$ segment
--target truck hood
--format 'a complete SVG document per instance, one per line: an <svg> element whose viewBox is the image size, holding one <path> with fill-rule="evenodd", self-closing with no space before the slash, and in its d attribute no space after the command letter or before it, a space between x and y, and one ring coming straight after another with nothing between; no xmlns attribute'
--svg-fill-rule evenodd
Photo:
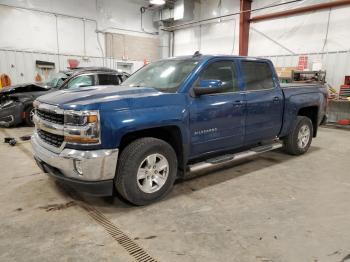
<svg viewBox="0 0 350 262"><path fill-rule="evenodd" d="M39 92L51 90L49 86L42 85L35 83L23 83L25 84L20 84L7 87L4 87L0 92L0 96L3 95L5 95L17 93L36 92L37 91Z"/></svg>
<svg viewBox="0 0 350 262"><path fill-rule="evenodd" d="M40 101L40 102L58 106L63 109L74 109L78 110L89 109L100 109L102 105L105 105L109 103L114 103L114 108L116 109L121 107L126 108L130 107L130 103L127 102L127 100L138 98L152 97L163 94L155 89L148 87L113 86L92 86L90 87L86 87L73 90L62 90L54 92L41 96L36 100ZM123 100L125 103L120 103L117 107L116 102Z"/></svg>

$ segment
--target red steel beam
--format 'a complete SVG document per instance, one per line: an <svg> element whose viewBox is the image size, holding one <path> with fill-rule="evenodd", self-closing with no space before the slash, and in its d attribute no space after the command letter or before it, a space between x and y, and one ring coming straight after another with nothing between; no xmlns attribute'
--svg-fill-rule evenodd
<svg viewBox="0 0 350 262"><path fill-rule="evenodd" d="M270 19L284 17L292 15L304 13L319 10L342 6L350 4L350 0L339 0L335 1L324 3L307 6L278 12L263 15L252 17L249 22L257 22Z"/></svg>
<svg viewBox="0 0 350 262"><path fill-rule="evenodd" d="M239 40L239 55L243 56L247 56L248 54L249 33L250 23L250 16L251 4L252 0L240 0L240 19Z"/></svg>

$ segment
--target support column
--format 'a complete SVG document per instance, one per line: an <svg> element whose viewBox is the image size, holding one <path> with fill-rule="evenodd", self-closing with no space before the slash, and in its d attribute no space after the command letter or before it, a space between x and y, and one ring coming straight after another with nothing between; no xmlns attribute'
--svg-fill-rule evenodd
<svg viewBox="0 0 350 262"><path fill-rule="evenodd" d="M240 0L240 18L239 39L239 55L243 56L247 56L248 54L249 33L250 24L251 4L252 0Z"/></svg>

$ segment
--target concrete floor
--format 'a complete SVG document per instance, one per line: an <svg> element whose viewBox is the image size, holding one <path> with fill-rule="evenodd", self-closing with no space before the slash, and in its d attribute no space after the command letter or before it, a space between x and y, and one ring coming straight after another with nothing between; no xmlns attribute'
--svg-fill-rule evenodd
<svg viewBox="0 0 350 262"><path fill-rule="evenodd" d="M78 195L72 197L56 183L39 170L32 159L29 142L22 142L14 147L1 143L6 135L17 137L31 132L31 128L17 128L13 129L0 129L0 155L1 169L0 192L1 220L0 239L0 261L135 261L119 242L114 239L97 220L93 219L89 207L104 215L110 225L116 226L157 261L304 261L347 261L350 253L350 146L349 131L322 128L313 143L309 153L300 157L289 156L279 151L267 153L230 168L195 177L176 184L171 194L161 202L145 207L133 207L115 198L96 198Z"/></svg>

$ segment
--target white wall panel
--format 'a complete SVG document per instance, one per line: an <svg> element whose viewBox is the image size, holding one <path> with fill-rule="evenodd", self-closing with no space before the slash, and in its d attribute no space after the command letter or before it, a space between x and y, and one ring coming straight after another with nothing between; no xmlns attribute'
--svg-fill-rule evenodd
<svg viewBox="0 0 350 262"><path fill-rule="evenodd" d="M0 3L6 5L22 7L29 8L38 9L46 11L60 13L75 16L90 18L96 18L96 0L1 0Z"/></svg>
<svg viewBox="0 0 350 262"><path fill-rule="evenodd" d="M251 24L249 47L249 55L253 56L280 55L284 55L296 53L309 53L345 50L350 49L350 30L348 29L350 22L350 7L332 8L330 11L326 9L288 17L269 20ZM236 22L234 31L230 26L224 27L203 25L200 34L195 34L197 25L192 28L192 37L197 37L200 39L180 39L189 36L188 32L175 33L175 54L186 54L190 53L195 49L194 46L199 46L203 53L227 53L228 47L232 41L231 35L234 34L234 49L233 54L238 54L239 24L240 23ZM201 0L200 2L196 1L194 13L195 17L194 21L231 13L239 12L239 1L225 0L221 0L221 9L219 4L219 0ZM327 2L332 0L307 0L299 2L252 12L252 16L275 12L305 6ZM252 9L260 8L285 2L285 0L260 0L252 2ZM217 34L224 36L220 42L222 46L213 46L214 39L218 37ZM328 18L330 16L327 41L326 42ZM210 29L218 27L219 32ZM238 21L239 15L233 17ZM180 29L176 31L181 31L186 29ZM177 24L181 24L180 20ZM218 51L214 50L217 47Z"/></svg>
<svg viewBox="0 0 350 262"><path fill-rule="evenodd" d="M30 11L16 9L0 6L0 32L3 32L0 41L0 48L6 48L28 50L39 50L51 52L56 50L55 19L54 16L40 13L41 14L34 13Z"/></svg>
<svg viewBox="0 0 350 262"><path fill-rule="evenodd" d="M200 18L203 19L216 17L221 15L225 15L239 12L240 11L240 7L239 0L221 0L221 9L220 6L220 1L218 0L202 0L200 1L201 5L198 7L200 10Z"/></svg>
<svg viewBox="0 0 350 262"><path fill-rule="evenodd" d="M80 62L79 66L85 67L98 66L103 66L114 69L118 69L117 63L123 61L115 59L96 57L90 57L86 60L82 60L81 56L62 55L58 56L54 54L43 54L27 52L4 51L0 50L0 72L5 73L9 75L13 84L29 82L34 82L36 74L38 73L38 69L35 66L35 60L41 60L55 63L56 67L53 71L49 72L52 74L58 71L67 69L68 65L68 59L76 59ZM132 64L131 69L131 73L137 70L143 66L143 61L135 61L131 60L127 62ZM43 80L46 80L44 74L42 74Z"/></svg>
<svg viewBox="0 0 350 262"><path fill-rule="evenodd" d="M9 74L14 84L24 82L33 82L36 73L35 60L53 61L56 65L56 71L66 69L68 65L67 59L74 58L79 60L81 66L105 66L116 69L117 60L102 58L104 51L104 34L96 34L96 29L103 30L107 32L115 32L115 27L132 31L120 31L124 34L136 34L140 36L147 36L141 31L140 14L140 6L145 5L145 1L138 0L34 0L0 0L0 31L3 35L0 39L0 73ZM157 31L152 19L152 12L148 11L143 16L143 26L146 31L151 32ZM59 57L57 54L56 15L35 11L36 10L58 13L78 17L70 18L59 15L57 17L58 27ZM97 20L98 28L95 22L90 20L85 20L85 43L87 60L83 60L84 52L84 30L82 18ZM132 71L136 70L143 65L143 61L129 61L133 64ZM27 10L16 8L16 6L31 9ZM97 40L97 35L99 35L101 46ZM9 5L15 7L8 7L3 5Z"/></svg>
<svg viewBox="0 0 350 262"><path fill-rule="evenodd" d="M225 15L239 12L240 10L240 1L238 0L221 0L221 15Z"/></svg>
<svg viewBox="0 0 350 262"><path fill-rule="evenodd" d="M58 17L58 30L59 38L58 36L60 53L69 54L84 55L83 51L84 41L84 30L83 21L73 18L62 17Z"/></svg>
<svg viewBox="0 0 350 262"><path fill-rule="evenodd" d="M350 31L349 29L350 19L349 15L350 7L342 7L315 11L297 15L263 21L251 24L249 47L249 55L255 56L266 55L278 55L296 53L307 53L348 50L350 46ZM299 3L295 3L267 9L259 11L253 13L252 16L284 10L304 6L326 2L330 2L325 0L307 0ZM253 1L253 9L278 2L270 0L263 0L261 1ZM280 46L281 45L292 51L290 52ZM328 36L327 35L328 17L329 21ZM256 30L264 34L265 36L256 32ZM280 44L273 43L274 41Z"/></svg>
<svg viewBox="0 0 350 262"><path fill-rule="evenodd" d="M148 3L145 1L141 1L109 0L98 0L97 3L98 16L99 20L99 25L102 30L106 28L113 27L132 30L141 31L141 19L140 10L141 4L145 5ZM143 15L143 26L146 32L154 32L158 30L153 23L153 12L146 11Z"/></svg>
<svg viewBox="0 0 350 262"><path fill-rule="evenodd" d="M85 33L86 51L87 55L94 56L104 56L104 45L105 47L104 40L104 35L95 33L96 29L96 24L92 21L85 21ZM98 36L100 40L100 45L97 39ZM101 43L101 48L100 46Z"/></svg>
<svg viewBox="0 0 350 262"><path fill-rule="evenodd" d="M221 20L204 22L187 28L179 29L175 30L174 45L174 56L193 54L197 50L204 54L238 54L239 25L238 20L239 16L235 15ZM221 7L219 0L201 0L200 2L196 1L195 3L194 16L194 21L197 21L238 12L240 8L239 0L221 0ZM180 21L176 24L184 23Z"/></svg>
<svg viewBox="0 0 350 262"><path fill-rule="evenodd" d="M322 62L324 68L327 72L327 82L337 90L343 82L345 75L350 75L350 52L344 52L350 49L350 32L349 28L350 22L350 6L344 6L335 8L322 10L281 18L272 19L251 24L249 47L249 55L254 56L269 56L276 66L283 67L297 66L299 55L291 55L292 53L299 54L306 54L309 58L309 66L311 67L313 62ZM306 0L299 3L290 4L254 12L252 16L290 9L303 6L307 6L331 1L329 0ZM264 0L259 1L253 1L252 9L282 2L284 1Z"/></svg>
<svg viewBox="0 0 350 262"><path fill-rule="evenodd" d="M323 47L327 31L327 26L328 10L318 12L305 14L302 15L292 16L275 21L269 20L251 24L251 34L249 44L249 55L253 56L262 55L270 55L290 53L272 41L272 39L293 52L296 53L321 52ZM254 29L255 29L262 34L257 33Z"/></svg>
<svg viewBox="0 0 350 262"><path fill-rule="evenodd" d="M233 54L234 52L235 37L234 33L235 29L235 20L226 21L219 23L215 23L203 25L200 26L201 30L200 47L200 52L204 54ZM229 34L226 32L230 32Z"/></svg>
<svg viewBox="0 0 350 262"><path fill-rule="evenodd" d="M326 51L349 50L350 48L350 27L349 29L350 23L350 7L337 8L334 8L331 10L329 27L328 38L325 48Z"/></svg>
<svg viewBox="0 0 350 262"><path fill-rule="evenodd" d="M177 56L186 55L190 55L194 54L194 52L199 50L200 48L200 40L199 42L200 36L199 38L200 32L199 27L190 27L192 28L188 28L175 31L174 38L174 55Z"/></svg>

